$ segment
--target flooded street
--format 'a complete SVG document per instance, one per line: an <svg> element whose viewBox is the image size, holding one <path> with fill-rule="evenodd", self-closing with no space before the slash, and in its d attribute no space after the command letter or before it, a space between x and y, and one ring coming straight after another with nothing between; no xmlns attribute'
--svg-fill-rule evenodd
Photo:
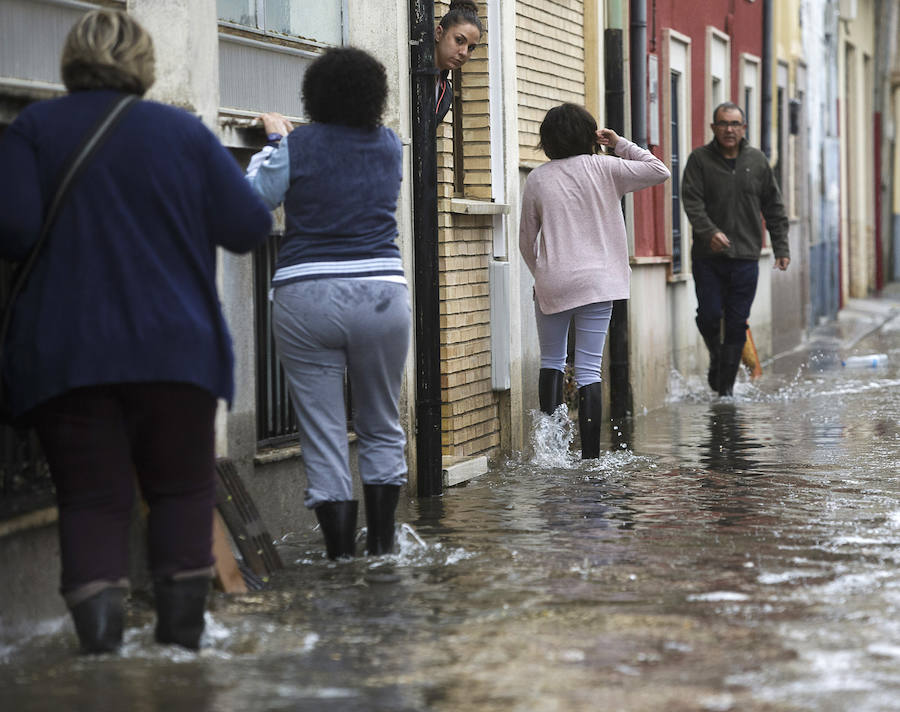
<svg viewBox="0 0 900 712"><path fill-rule="evenodd" d="M714 399L700 378L684 381L674 373L670 405L624 423L600 460L583 463L548 419L537 415L532 451L493 465L490 472L437 498L401 504L400 553L378 561L326 562L319 532L296 531L279 544L287 569L264 591L236 598L214 595L204 650L198 655L153 645L151 606L139 597L131 604L125 648L120 656L79 657L68 621L53 621L24 645L0 648L0 710L239 712L265 710L570 712L592 710L875 712L900 709L900 315L900 301L820 329L807 348L775 360L755 384L742 375L734 399ZM848 369L840 361L850 354L887 353L886 366Z"/></svg>

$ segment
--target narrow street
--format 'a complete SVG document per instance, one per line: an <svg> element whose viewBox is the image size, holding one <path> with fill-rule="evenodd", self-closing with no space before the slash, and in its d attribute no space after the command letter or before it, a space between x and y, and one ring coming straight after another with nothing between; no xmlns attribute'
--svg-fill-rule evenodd
<svg viewBox="0 0 900 712"><path fill-rule="evenodd" d="M22 645L0 649L0 706L5 710L164 710L174 712L275 710L544 712L592 710L877 712L900 707L900 298L851 301L838 320L816 331L804 348L764 365L764 378L750 384L742 374L734 399L717 400L700 381L675 381L676 391L667 407L633 419L632 429L600 460L584 464L554 444L552 428L542 419L532 441L536 451L495 465L489 473L436 499L406 502L400 555L379 561L328 562L322 558L319 532L298 531L280 542L287 568L266 591L232 599L214 596L205 650L196 655L152 644L152 613L147 601L135 597L122 656L79 657L68 620L53 621ZM841 366L848 354L887 354L887 364L874 369Z"/></svg>

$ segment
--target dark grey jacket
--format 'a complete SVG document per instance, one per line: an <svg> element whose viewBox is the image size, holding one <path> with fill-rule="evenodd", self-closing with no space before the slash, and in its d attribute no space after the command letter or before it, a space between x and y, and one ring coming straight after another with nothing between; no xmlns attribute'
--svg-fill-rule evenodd
<svg viewBox="0 0 900 712"><path fill-rule="evenodd" d="M743 138L734 169L722 155L715 140L692 151L685 167L681 193L682 203L693 228L692 258L721 257L736 259L758 259L762 248L762 217L764 217L776 258L790 256L788 237L789 224L778 185L767 159L761 151L752 147ZM722 252L713 252L710 247L711 236L721 230L729 239L731 246Z"/></svg>

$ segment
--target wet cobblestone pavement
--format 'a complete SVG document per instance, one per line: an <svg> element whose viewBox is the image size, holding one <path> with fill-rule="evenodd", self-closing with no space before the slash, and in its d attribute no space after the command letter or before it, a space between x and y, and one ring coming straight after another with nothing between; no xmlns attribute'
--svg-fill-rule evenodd
<svg viewBox="0 0 900 712"><path fill-rule="evenodd" d="M4 710L165 710L169 712L275 710L568 712L586 710L871 712L900 708L900 301L855 301L834 324L818 329L807 346L766 365L763 378L751 384L742 376L734 399L714 399L700 379L673 378L673 398L667 407L633 419L600 460L582 463L565 449L567 430L538 415L533 451L493 465L490 473L432 500L405 502L399 554L376 561L326 562L317 532L299 531L281 541L282 558L290 564L267 591L213 601L205 649L198 655L154 646L150 608L138 598L133 603L123 655L79 658L68 622L51 622L24 645L0 649L0 707ZM887 353L887 364L877 369L842 368L841 359L853 354Z"/></svg>

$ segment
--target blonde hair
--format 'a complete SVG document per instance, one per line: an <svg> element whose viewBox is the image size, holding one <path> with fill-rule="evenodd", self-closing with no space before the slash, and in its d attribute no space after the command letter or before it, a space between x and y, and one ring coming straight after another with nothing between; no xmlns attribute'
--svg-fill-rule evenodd
<svg viewBox="0 0 900 712"><path fill-rule="evenodd" d="M152 37L139 23L123 11L110 9L98 9L86 13L71 29L64 44L61 61L61 72L64 84L70 92L97 89L109 89L142 95L150 88L155 80L155 58Z"/></svg>

